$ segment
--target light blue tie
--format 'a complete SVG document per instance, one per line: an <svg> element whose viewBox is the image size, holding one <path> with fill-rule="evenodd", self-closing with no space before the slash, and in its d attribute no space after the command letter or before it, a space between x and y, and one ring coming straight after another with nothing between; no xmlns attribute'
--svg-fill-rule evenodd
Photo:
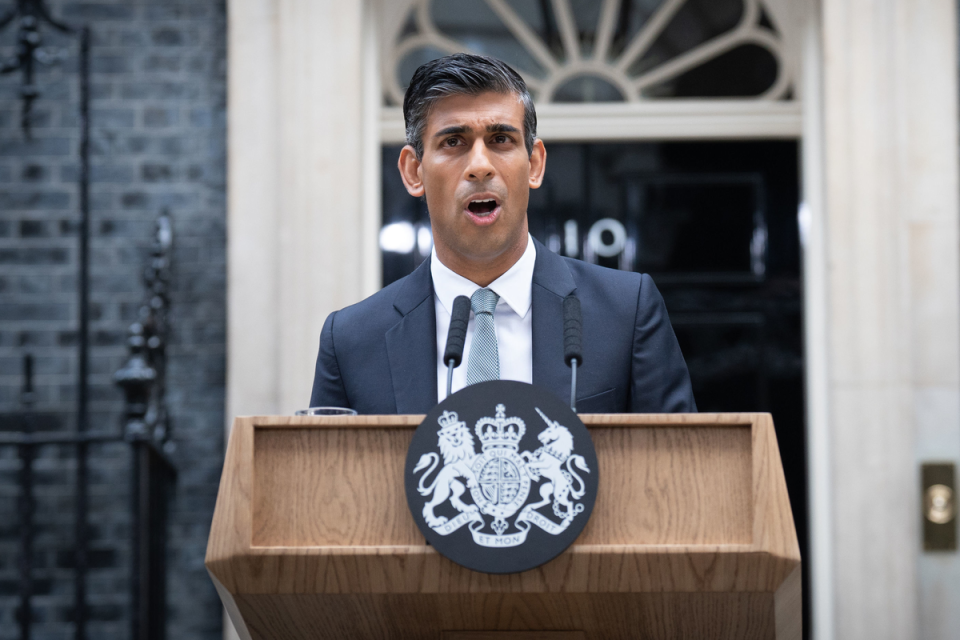
<svg viewBox="0 0 960 640"><path fill-rule="evenodd" d="M470 385L490 380L498 380L500 376L498 346L494 321L494 313L499 297L494 291L482 288L474 292L471 298L471 306L475 316L475 330L469 357L466 385Z"/></svg>

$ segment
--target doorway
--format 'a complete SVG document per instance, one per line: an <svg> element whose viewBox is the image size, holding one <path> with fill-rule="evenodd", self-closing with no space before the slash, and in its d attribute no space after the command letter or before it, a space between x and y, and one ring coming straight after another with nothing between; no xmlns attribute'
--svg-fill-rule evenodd
<svg viewBox="0 0 960 640"><path fill-rule="evenodd" d="M695 398L700 412L770 412L773 417L804 565L804 628L809 630L809 561L804 387L803 306L800 233L797 216L800 199L799 146L796 140L636 142L612 143L546 143L548 158L544 185L531 193L528 212L531 234L553 252L612 268L649 273L662 293L691 376ZM426 203L407 195L395 166L401 146L383 146L383 222L381 244L384 286L409 273L429 255L432 244Z"/></svg>

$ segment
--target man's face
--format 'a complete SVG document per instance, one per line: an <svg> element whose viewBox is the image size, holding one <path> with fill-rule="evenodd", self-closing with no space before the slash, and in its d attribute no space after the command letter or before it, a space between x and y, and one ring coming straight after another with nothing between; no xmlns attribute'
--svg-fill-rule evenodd
<svg viewBox="0 0 960 640"><path fill-rule="evenodd" d="M405 147L398 164L409 193L418 197L425 194L438 256L444 264L463 274L472 268L505 264L504 271L519 258L526 246L529 189L540 187L545 163L545 150L538 139L532 155L525 149L523 131L524 108L516 95L488 92L477 96L457 95L441 99L430 109L423 137L423 157L417 162L411 147Z"/></svg>

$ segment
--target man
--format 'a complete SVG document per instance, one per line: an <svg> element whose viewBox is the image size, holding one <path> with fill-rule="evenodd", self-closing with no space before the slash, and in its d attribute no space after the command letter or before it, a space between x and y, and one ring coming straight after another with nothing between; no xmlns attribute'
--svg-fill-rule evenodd
<svg viewBox="0 0 960 640"><path fill-rule="evenodd" d="M426 413L446 396L445 364L442 359L454 299L461 294L471 298L472 308L462 365L454 372L454 392L469 383L498 378L534 383L569 399L570 372L563 360L562 300L575 294L582 303L584 361L578 369L578 412L696 412L688 372L661 298L650 276L607 269L555 255L529 236L527 218L529 189L540 187L546 167L546 150L536 135L536 112L524 82L509 66L495 59L458 53L420 66L414 75L403 102L407 141L397 165L409 194L426 199L434 240L433 254L414 272L360 303L329 315L322 330L311 405L350 407L364 414Z"/></svg>

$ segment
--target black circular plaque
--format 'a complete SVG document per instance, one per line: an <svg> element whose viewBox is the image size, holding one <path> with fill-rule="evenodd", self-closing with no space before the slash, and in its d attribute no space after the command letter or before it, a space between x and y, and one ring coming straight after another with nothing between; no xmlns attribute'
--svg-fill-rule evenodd
<svg viewBox="0 0 960 640"><path fill-rule="evenodd" d="M547 390L531 385L512 381L492 381L466 387L435 407L418 427L408 450L404 480L408 503L415 522L431 545L441 554L468 569L497 574L521 572L538 566L559 555L575 540L589 520L596 498L599 473L595 451L589 432L571 409Z"/></svg>

